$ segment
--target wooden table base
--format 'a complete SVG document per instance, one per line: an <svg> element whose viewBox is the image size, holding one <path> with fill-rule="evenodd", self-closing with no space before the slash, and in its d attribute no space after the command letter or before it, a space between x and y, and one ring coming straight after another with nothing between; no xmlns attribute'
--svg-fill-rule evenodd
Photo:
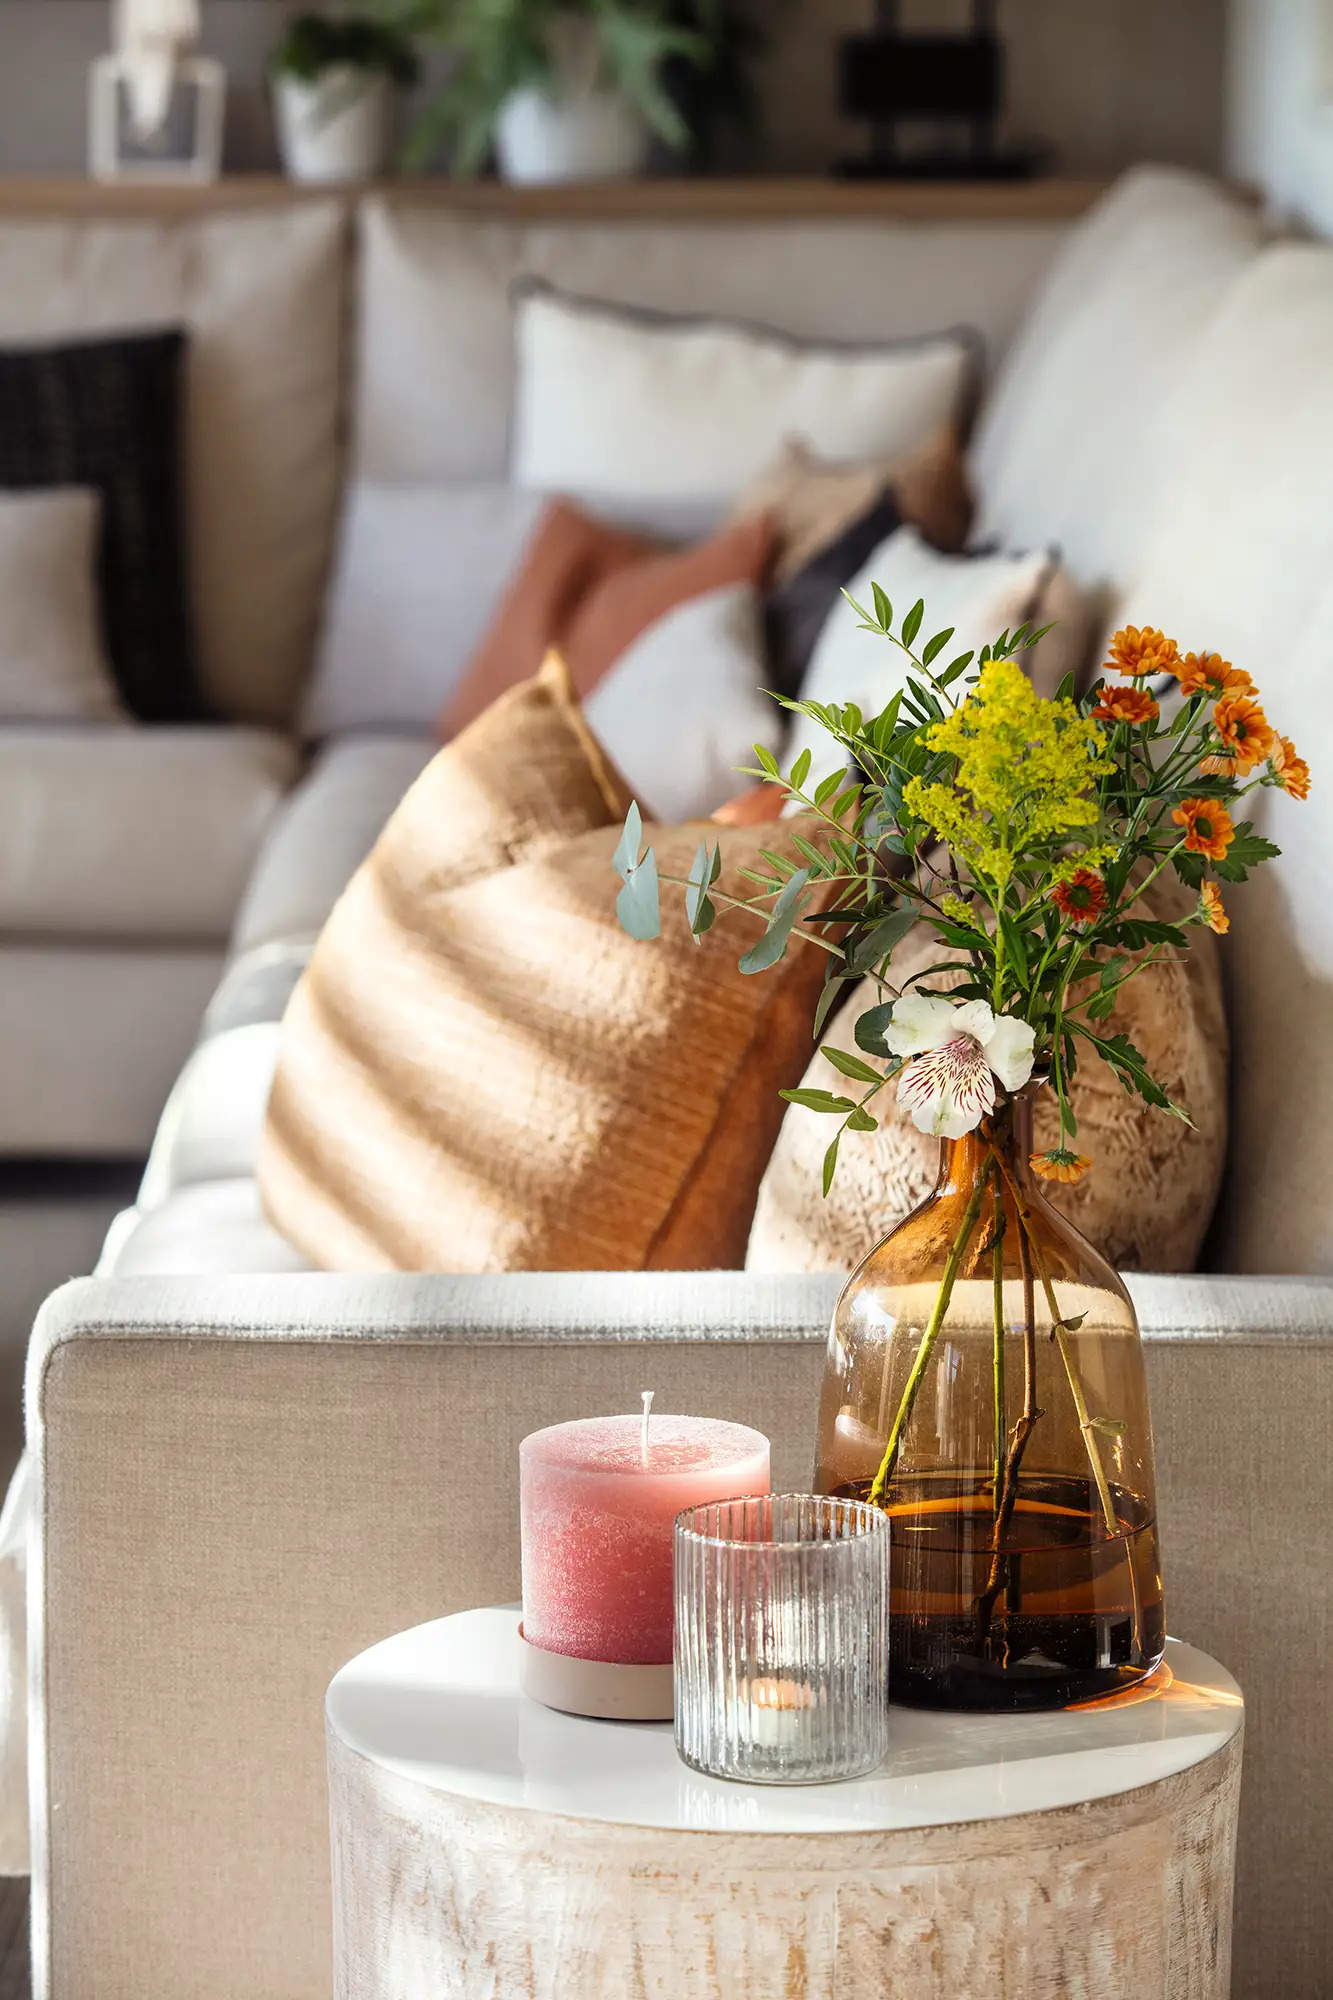
<svg viewBox="0 0 1333 2000"><path fill-rule="evenodd" d="M1152 1785L1083 1805L967 1824L889 1831L752 1835L623 1826L481 1803L408 1780L353 1752L331 1730L328 1745L334 1835L336 2000L882 2000L1225 2000L1229 1990L1231 1909L1241 1758L1240 1733L1206 1761Z"/></svg>

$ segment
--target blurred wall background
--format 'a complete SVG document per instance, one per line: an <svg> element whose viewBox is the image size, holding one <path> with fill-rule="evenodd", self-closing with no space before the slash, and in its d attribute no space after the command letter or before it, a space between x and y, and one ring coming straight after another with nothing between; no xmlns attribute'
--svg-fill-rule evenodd
<svg viewBox="0 0 1333 2000"><path fill-rule="evenodd" d="M1011 125L1016 134L1050 140L1065 171L1108 173L1145 156L1216 169L1226 156L1227 61L1225 32L1228 0L1002 0L1001 12L1010 47ZM88 63L109 45L110 0L0 0L0 172L81 172L85 162L85 90ZM839 36L869 23L872 0L756 0L773 38L759 78L767 126L759 145L733 147L730 167L819 172L864 142L860 129L840 123L835 105L834 50ZM230 85L227 136L228 165L237 171L272 167L275 157L263 82L263 64L288 0L204 0L205 46L228 66ZM950 27L964 10L964 0L903 0L907 27ZM1256 15L1316 7L1320 0L1236 0Z"/></svg>
<svg viewBox="0 0 1333 2000"><path fill-rule="evenodd" d="M1230 172L1263 188L1278 216L1305 222L1326 234L1333 234L1333 0L1233 0L1228 69L1229 139L1227 162Z"/></svg>

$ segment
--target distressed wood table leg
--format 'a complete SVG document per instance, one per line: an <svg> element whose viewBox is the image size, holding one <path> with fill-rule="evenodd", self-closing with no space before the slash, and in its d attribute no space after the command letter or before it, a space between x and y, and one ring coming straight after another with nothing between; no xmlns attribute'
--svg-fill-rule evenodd
<svg viewBox="0 0 1333 2000"><path fill-rule="evenodd" d="M330 1733L329 1758L334 1854L336 2000L768 2000L993 2000L1004 1993L1032 2000L1226 2000L1242 1738L1177 1776L1107 1800L1007 1819L897 1832L744 1835L604 1824L479 1803L409 1782L354 1753Z"/></svg>

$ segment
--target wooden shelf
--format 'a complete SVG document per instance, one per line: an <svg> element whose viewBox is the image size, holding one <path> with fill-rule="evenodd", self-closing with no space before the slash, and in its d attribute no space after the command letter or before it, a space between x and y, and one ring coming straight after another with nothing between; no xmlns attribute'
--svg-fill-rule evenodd
<svg viewBox="0 0 1333 2000"><path fill-rule="evenodd" d="M106 185L79 178L0 177L0 215L174 217L206 212L253 210L333 197L350 205L368 191L385 193L399 200L521 219L555 218L621 221L854 220L1043 222L1073 219L1085 211L1109 183L1091 178L1044 178L1008 183L845 182L830 178L668 179L580 184L554 188L514 188L493 182L459 183L442 178L392 179L365 188L317 189L298 187L277 176L237 175L207 187Z"/></svg>

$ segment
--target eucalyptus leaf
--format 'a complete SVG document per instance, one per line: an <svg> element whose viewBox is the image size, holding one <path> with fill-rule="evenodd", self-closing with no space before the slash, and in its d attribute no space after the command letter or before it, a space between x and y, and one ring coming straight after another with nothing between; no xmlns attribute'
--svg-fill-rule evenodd
<svg viewBox="0 0 1333 2000"><path fill-rule="evenodd" d="M632 802L627 813L621 838L613 856L613 866L623 881L627 881L638 866L642 841L642 821L637 802Z"/></svg>
<svg viewBox="0 0 1333 2000"><path fill-rule="evenodd" d="M660 936L660 907L658 878L655 854L650 848L642 863L631 871L617 898L616 911L621 926L630 936L640 941L650 941Z"/></svg>
<svg viewBox="0 0 1333 2000"><path fill-rule="evenodd" d="M739 971L751 975L769 969L785 955L791 932L802 906L808 880L808 870L802 869L793 874L774 904L765 934L739 959Z"/></svg>

